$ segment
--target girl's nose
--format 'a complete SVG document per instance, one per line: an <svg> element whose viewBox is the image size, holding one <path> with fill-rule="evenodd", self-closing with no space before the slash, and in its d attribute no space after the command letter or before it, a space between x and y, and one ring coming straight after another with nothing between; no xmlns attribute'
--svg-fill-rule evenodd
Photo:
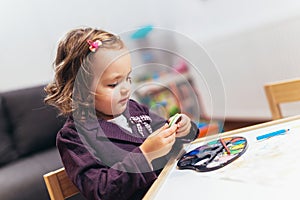
<svg viewBox="0 0 300 200"><path fill-rule="evenodd" d="M122 95L123 94L126 94L130 91L131 87L131 86L130 82L125 81L123 82L122 82L120 91Z"/></svg>

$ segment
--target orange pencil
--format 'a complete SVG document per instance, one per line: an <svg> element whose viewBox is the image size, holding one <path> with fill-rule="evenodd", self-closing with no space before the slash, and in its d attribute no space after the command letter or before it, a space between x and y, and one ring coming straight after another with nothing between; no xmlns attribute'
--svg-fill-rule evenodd
<svg viewBox="0 0 300 200"><path fill-rule="evenodd" d="M220 137L220 141L222 145L225 149L228 155L230 155L230 151L222 139Z"/></svg>

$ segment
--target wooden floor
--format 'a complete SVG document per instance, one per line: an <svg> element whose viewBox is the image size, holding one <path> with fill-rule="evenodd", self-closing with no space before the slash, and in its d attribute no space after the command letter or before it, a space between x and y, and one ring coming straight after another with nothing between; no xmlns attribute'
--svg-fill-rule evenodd
<svg viewBox="0 0 300 200"><path fill-rule="evenodd" d="M226 119L224 124L219 120L213 120L209 122L209 126L205 126L200 129L199 138L204 137L211 135L217 134L221 132L225 132L241 128L247 127L258 124L263 123L269 121L267 120L253 120L255 119L247 120L228 119ZM208 122L207 120L206 123Z"/></svg>
<svg viewBox="0 0 300 200"><path fill-rule="evenodd" d="M223 129L224 133L226 131L234 130L236 129L245 127L258 124L263 123L268 121L264 120L256 120L250 119L252 120L225 120L225 121Z"/></svg>

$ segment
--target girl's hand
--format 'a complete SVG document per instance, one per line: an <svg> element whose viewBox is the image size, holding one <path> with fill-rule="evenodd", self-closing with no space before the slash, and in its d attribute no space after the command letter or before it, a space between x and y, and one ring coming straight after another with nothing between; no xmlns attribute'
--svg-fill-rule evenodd
<svg viewBox="0 0 300 200"><path fill-rule="evenodd" d="M177 128L178 126L176 133L176 137L183 137L189 134L191 126L191 121L189 117L188 116L184 114L179 114L181 115L181 119L177 124Z"/></svg>
<svg viewBox="0 0 300 200"><path fill-rule="evenodd" d="M174 143L176 139L175 134L177 129L177 125L173 125L172 127L168 127L168 124L165 124L165 125L154 132L146 139L140 147L141 150L147 159L150 164L154 159L155 159L163 156L170 152Z"/></svg>

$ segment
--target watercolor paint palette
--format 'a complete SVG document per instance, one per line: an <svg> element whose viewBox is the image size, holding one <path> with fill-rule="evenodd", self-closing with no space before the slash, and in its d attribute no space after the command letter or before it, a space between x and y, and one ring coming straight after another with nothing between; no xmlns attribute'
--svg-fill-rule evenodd
<svg viewBox="0 0 300 200"><path fill-rule="evenodd" d="M242 137L227 137L211 141L192 150L182 156L179 160L177 164L178 169L189 169L194 170L200 172L205 172L215 170L223 167L227 165L235 160L245 153L248 145L246 138Z"/></svg>

